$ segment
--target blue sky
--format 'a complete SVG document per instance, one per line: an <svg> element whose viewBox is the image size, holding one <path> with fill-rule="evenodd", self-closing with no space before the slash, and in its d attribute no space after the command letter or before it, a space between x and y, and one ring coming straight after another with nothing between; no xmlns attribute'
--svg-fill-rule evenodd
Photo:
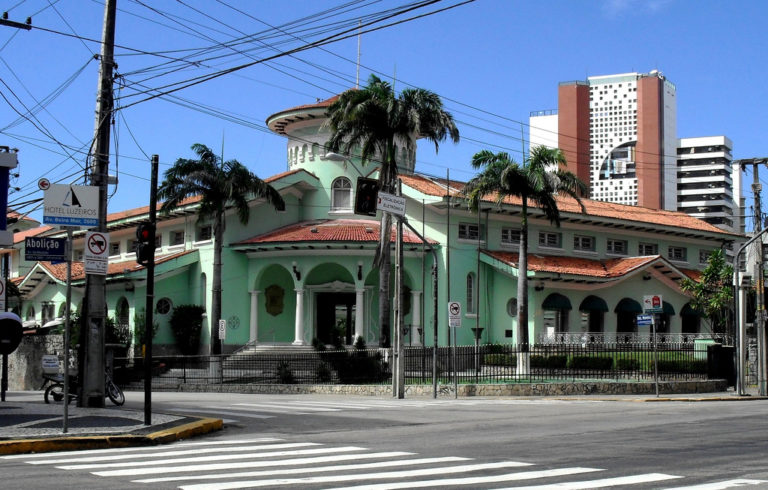
<svg viewBox="0 0 768 490"><path fill-rule="evenodd" d="M463 140L457 145L443 142L437 155L429 144L422 144L417 155L417 171L464 180L471 178L470 157L480 149L505 150L520 158L530 111L557 108L557 82L609 74L660 69L677 88L678 137L725 135L734 141L734 158L767 157L764 132L768 95L765 31L768 3L676 0L546 1L480 0L361 36L361 82L372 72L393 80L398 90L410 85L438 92L457 121ZM263 178L286 170L285 139L266 130L264 122L273 112L327 98L355 85L357 37L352 38L259 64L174 93L184 102L155 98L123 109L116 118L110 173L119 175L119 186L111 188L110 212L147 205L149 197L149 156L160 154L161 172L180 157L193 157L189 147L199 141L223 152L225 159L237 159ZM19 204L42 196L36 185L39 178L83 184L84 153L93 135L98 63L92 59L99 45L81 38L101 39L103 0L0 0L0 11L9 11L9 19L23 22L29 15L37 29L26 31L0 26L0 139L0 144L18 148L20 165L9 202ZM258 60L355 26L359 19L407 4L406 0L364 1L119 0L116 34L118 73L124 86L117 91L123 105L135 103L137 87L156 88ZM215 46L219 48L165 76L147 69L189 55L190 49ZM462 0L446 0L387 21L400 20L460 4ZM226 49L220 44L249 35L251 40ZM301 18L303 27L272 29ZM23 119L18 116L39 104L44 107ZM211 111L231 115L227 120L211 115ZM346 4L345 9L319 14ZM763 170L763 181L768 182L768 170ZM751 202L750 188L743 195Z"/></svg>

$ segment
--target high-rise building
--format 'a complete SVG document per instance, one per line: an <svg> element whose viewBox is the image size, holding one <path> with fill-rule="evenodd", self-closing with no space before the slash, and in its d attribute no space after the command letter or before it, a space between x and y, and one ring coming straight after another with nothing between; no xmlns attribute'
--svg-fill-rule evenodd
<svg viewBox="0 0 768 490"><path fill-rule="evenodd" d="M682 138L678 140L677 157L677 210L689 214L728 231L738 232L742 231L740 212L741 181L739 168L733 168L731 151L733 145L730 139L724 136L712 136L710 137Z"/></svg>
<svg viewBox="0 0 768 490"><path fill-rule="evenodd" d="M676 183L677 136L676 131L676 87L659 72L654 70L646 74L635 73L590 77L585 81L559 83L557 112L531 112L530 125L531 146L542 145L560 148L565 155L568 168L589 185L591 198L596 200L670 210L677 210Z"/></svg>

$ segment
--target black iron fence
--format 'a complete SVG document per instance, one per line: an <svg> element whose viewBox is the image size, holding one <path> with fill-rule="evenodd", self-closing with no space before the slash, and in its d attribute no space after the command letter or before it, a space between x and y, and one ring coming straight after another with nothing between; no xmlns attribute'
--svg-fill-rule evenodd
<svg viewBox="0 0 768 490"><path fill-rule="evenodd" d="M406 384L432 384L434 358L439 383L492 383L609 380L652 380L656 366L661 380L683 380L727 377L729 353L719 349L717 358L712 358L712 345L666 342L655 347L652 343L618 344L561 344L539 345L522 348L515 345L491 345L447 347L407 347L404 352ZM228 356L165 356L153 358L153 386L159 389L186 384L386 384L391 382L391 364L392 354L390 349L351 349L316 352L245 352ZM116 381L123 385L142 382L144 371L142 359L116 358L114 372Z"/></svg>

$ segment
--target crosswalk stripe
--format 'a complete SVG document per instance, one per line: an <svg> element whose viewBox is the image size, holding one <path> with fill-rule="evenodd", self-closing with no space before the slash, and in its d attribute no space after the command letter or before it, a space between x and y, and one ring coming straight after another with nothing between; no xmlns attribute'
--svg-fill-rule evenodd
<svg viewBox="0 0 768 490"><path fill-rule="evenodd" d="M185 490L222 490L280 485L307 484L352 481L371 479L397 479L431 475L441 475L455 473L462 473L482 470L517 467L528 464L515 462L497 462L495 463L484 463L414 470L397 471L391 472L354 474L283 479L254 480L186 485L179 487ZM593 471L599 470L589 469Z"/></svg>
<svg viewBox="0 0 768 490"><path fill-rule="evenodd" d="M326 448L308 449L288 451L276 451L253 454L231 454L212 456L158 460L104 464L104 463L57 466L56 467L60 469L71 470L85 470L99 468L123 468L141 466L154 466L169 465L181 463L196 463L238 459L264 458L271 457L292 456L333 453L336 452L351 452L364 450L365 448L350 446L335 448Z"/></svg>
<svg viewBox="0 0 768 490"><path fill-rule="evenodd" d="M185 448L168 451L152 453L152 458L175 456L189 456L197 454L204 454L228 452L251 452L267 450L283 449L312 446L318 446L321 444L315 443L276 443L274 444L236 446L212 448L195 448L189 449ZM73 462L86 463L104 461L116 461L136 458L136 454L107 454L97 456L83 457L73 456L68 458L60 459L54 459L39 461L33 461L29 464L42 465L54 465Z"/></svg>
<svg viewBox="0 0 768 490"><path fill-rule="evenodd" d="M212 409L227 408L231 410L240 410L250 412L260 412L282 414L286 414L287 410L286 408L258 406L258 408L237 408L238 406L242 406L245 404L231 404L233 405L217 406L213 405L200 407L203 408L208 408ZM308 411L291 411L289 412L293 415L307 415L311 413ZM194 408L197 410L197 407Z"/></svg>
<svg viewBox="0 0 768 490"><path fill-rule="evenodd" d="M342 410L337 408L314 407L298 404L287 405L265 402L267 403L241 403L233 404L234 406L238 406L254 407L258 409L269 408L269 409L294 410L296 409L317 412L334 412Z"/></svg>
<svg viewBox="0 0 768 490"><path fill-rule="evenodd" d="M31 454L23 454L0 456L0 459L33 459L38 458L43 459L70 454L82 455L99 454L108 454L126 452L133 452L138 453L163 451L168 449L164 446L151 446L149 447L138 447L116 448L87 450L67 451L50 452ZM183 447L229 445L271 442L282 441L282 439L269 437L265 438L234 440L216 440L197 442L178 443L174 444L174 448Z"/></svg>
<svg viewBox="0 0 768 490"><path fill-rule="evenodd" d="M760 485L768 482L768 480L742 479L734 479L725 481L682 487L677 487L668 490L718 490L749 485Z"/></svg>
<svg viewBox="0 0 768 490"><path fill-rule="evenodd" d="M592 468L573 467L549 470L531 471L481 477L472 477L403 482L398 482L364 485L349 487L339 487L335 490L386 490L393 489L437 487L452 485L476 485L501 482L564 476L600 471L605 470ZM207 490L200 486L200 490Z"/></svg>
<svg viewBox="0 0 768 490"><path fill-rule="evenodd" d="M390 461L385 461L373 463L359 463L344 465L340 465L269 470L229 473L197 475L183 475L148 479L134 480L135 483L154 483L174 481L220 479L282 475L289 474L315 473L370 469L377 468L412 466L419 465L452 462L467 461L471 458L457 457L438 457L436 458L424 458L405 460L401 459Z"/></svg>
<svg viewBox="0 0 768 490"><path fill-rule="evenodd" d="M366 409L375 408L381 405L370 403L361 403L357 402L353 403L341 402L327 402L305 401L297 401L296 404L298 405L321 406L326 407L343 409L347 408L360 409ZM386 406L392 406L391 404Z"/></svg>
<svg viewBox="0 0 768 490"><path fill-rule="evenodd" d="M657 473L601 479L588 481L574 482L566 482L551 484L533 486L513 487L504 490L542 490L555 489L578 490L611 487L621 485L627 485L656 482L680 478L683 478L679 476Z"/></svg>
<svg viewBox="0 0 768 490"><path fill-rule="evenodd" d="M353 461L370 459L412 456L415 453L396 451L386 452L355 454L345 454L299 458L295 458L267 461L259 461L201 464L193 466L176 466L133 468L129 469L112 470L93 472L92 474L99 476L136 476L158 474L181 473L208 471L215 471L239 469L247 469L267 467L289 466L330 463L344 461Z"/></svg>
<svg viewBox="0 0 768 490"><path fill-rule="evenodd" d="M221 407L211 406L204 407L196 407L197 412L217 415L229 415L250 418L262 419L275 418L277 415L264 415L248 410L239 410L235 409L225 410L221 410ZM181 412L188 411L188 409L182 408L174 408L170 410ZM209 410L203 410L205 409L211 409Z"/></svg>

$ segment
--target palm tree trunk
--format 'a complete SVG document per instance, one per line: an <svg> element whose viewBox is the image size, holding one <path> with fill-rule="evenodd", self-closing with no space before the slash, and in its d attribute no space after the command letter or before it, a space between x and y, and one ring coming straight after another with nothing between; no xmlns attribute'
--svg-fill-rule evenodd
<svg viewBox="0 0 768 490"><path fill-rule="evenodd" d="M528 284L527 273L528 269L527 260L528 236L527 209L527 198L524 194L522 197L522 213L520 239L518 265L518 287L517 292L518 306L517 345L518 349L517 366L517 376L528 376L530 373L530 360L528 326Z"/></svg>
<svg viewBox="0 0 768 490"><path fill-rule="evenodd" d="M209 318L209 325L211 329L211 355L217 355L221 354L221 345L219 340L218 327L218 322L222 314L222 292L221 277L222 259L223 237L223 213L217 213L214 220L213 232L214 240L214 250L213 271L211 315Z"/></svg>

